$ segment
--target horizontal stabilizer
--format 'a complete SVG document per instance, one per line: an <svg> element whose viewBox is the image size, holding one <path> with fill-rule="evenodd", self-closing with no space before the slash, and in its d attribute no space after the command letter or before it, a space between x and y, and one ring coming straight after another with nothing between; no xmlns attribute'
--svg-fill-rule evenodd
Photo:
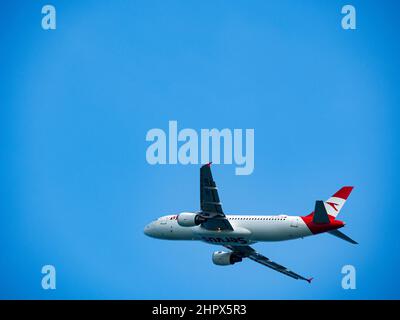
<svg viewBox="0 0 400 320"><path fill-rule="evenodd" d="M342 239L349 242L353 244L358 244L358 243L343 233L338 230L334 230L327 232L330 233L332 235Z"/></svg>
<svg viewBox="0 0 400 320"><path fill-rule="evenodd" d="M329 223L330 221L323 201L319 200L320 201L316 201L314 213L313 222L317 224L322 224Z"/></svg>

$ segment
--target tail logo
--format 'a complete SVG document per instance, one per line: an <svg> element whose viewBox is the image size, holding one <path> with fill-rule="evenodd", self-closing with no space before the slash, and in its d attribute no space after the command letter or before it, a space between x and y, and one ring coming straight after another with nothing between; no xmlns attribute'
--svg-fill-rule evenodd
<svg viewBox="0 0 400 320"><path fill-rule="evenodd" d="M339 205L337 203L329 202L325 202L328 204L337 212L338 212L338 209L335 207Z"/></svg>

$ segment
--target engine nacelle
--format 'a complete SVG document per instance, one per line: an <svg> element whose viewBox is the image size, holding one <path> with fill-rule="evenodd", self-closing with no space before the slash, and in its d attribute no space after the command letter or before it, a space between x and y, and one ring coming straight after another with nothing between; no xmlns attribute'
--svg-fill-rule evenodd
<svg viewBox="0 0 400 320"><path fill-rule="evenodd" d="M229 265L233 265L234 263L241 262L242 260L242 258L234 253L232 252L217 251L213 253L212 258L213 263L217 265L224 266Z"/></svg>
<svg viewBox="0 0 400 320"><path fill-rule="evenodd" d="M187 212L182 212L184 213L180 213L177 218L177 221L180 226L187 227L192 227L200 224L206 220L205 218L195 213Z"/></svg>

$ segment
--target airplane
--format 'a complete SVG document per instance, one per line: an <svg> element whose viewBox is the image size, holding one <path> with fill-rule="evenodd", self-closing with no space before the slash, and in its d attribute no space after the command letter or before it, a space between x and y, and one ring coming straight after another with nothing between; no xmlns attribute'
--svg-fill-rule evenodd
<svg viewBox="0 0 400 320"><path fill-rule="evenodd" d="M271 215L226 215L223 211L219 196L217 187L212 175L211 162L200 167L200 212L184 212L177 214L163 216L147 225L144 229L145 235L155 238L170 240L199 240L211 244L223 246L230 251L215 251L212 255L212 260L214 264L222 266L231 265L241 262L244 258L248 258L263 265L295 279L305 280L310 284L313 278L306 278L273 261L254 250L250 245L259 242L267 242L291 240L323 233L327 233L354 244L358 243L337 229L344 227L344 222L336 219L353 189L350 185L343 187L325 202L320 200L316 201L314 211L305 216Z"/></svg>

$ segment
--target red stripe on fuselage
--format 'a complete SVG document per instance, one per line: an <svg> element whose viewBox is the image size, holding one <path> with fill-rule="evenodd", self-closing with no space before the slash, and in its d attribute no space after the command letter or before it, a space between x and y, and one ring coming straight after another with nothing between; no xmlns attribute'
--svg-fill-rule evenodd
<svg viewBox="0 0 400 320"><path fill-rule="evenodd" d="M313 211L310 215L301 217L301 218L313 234L316 234L321 233L340 228L344 226L344 222L337 220L336 221L334 217L328 215L330 222L328 223L322 223L324 224L318 223L318 224L313 222L314 215Z"/></svg>

